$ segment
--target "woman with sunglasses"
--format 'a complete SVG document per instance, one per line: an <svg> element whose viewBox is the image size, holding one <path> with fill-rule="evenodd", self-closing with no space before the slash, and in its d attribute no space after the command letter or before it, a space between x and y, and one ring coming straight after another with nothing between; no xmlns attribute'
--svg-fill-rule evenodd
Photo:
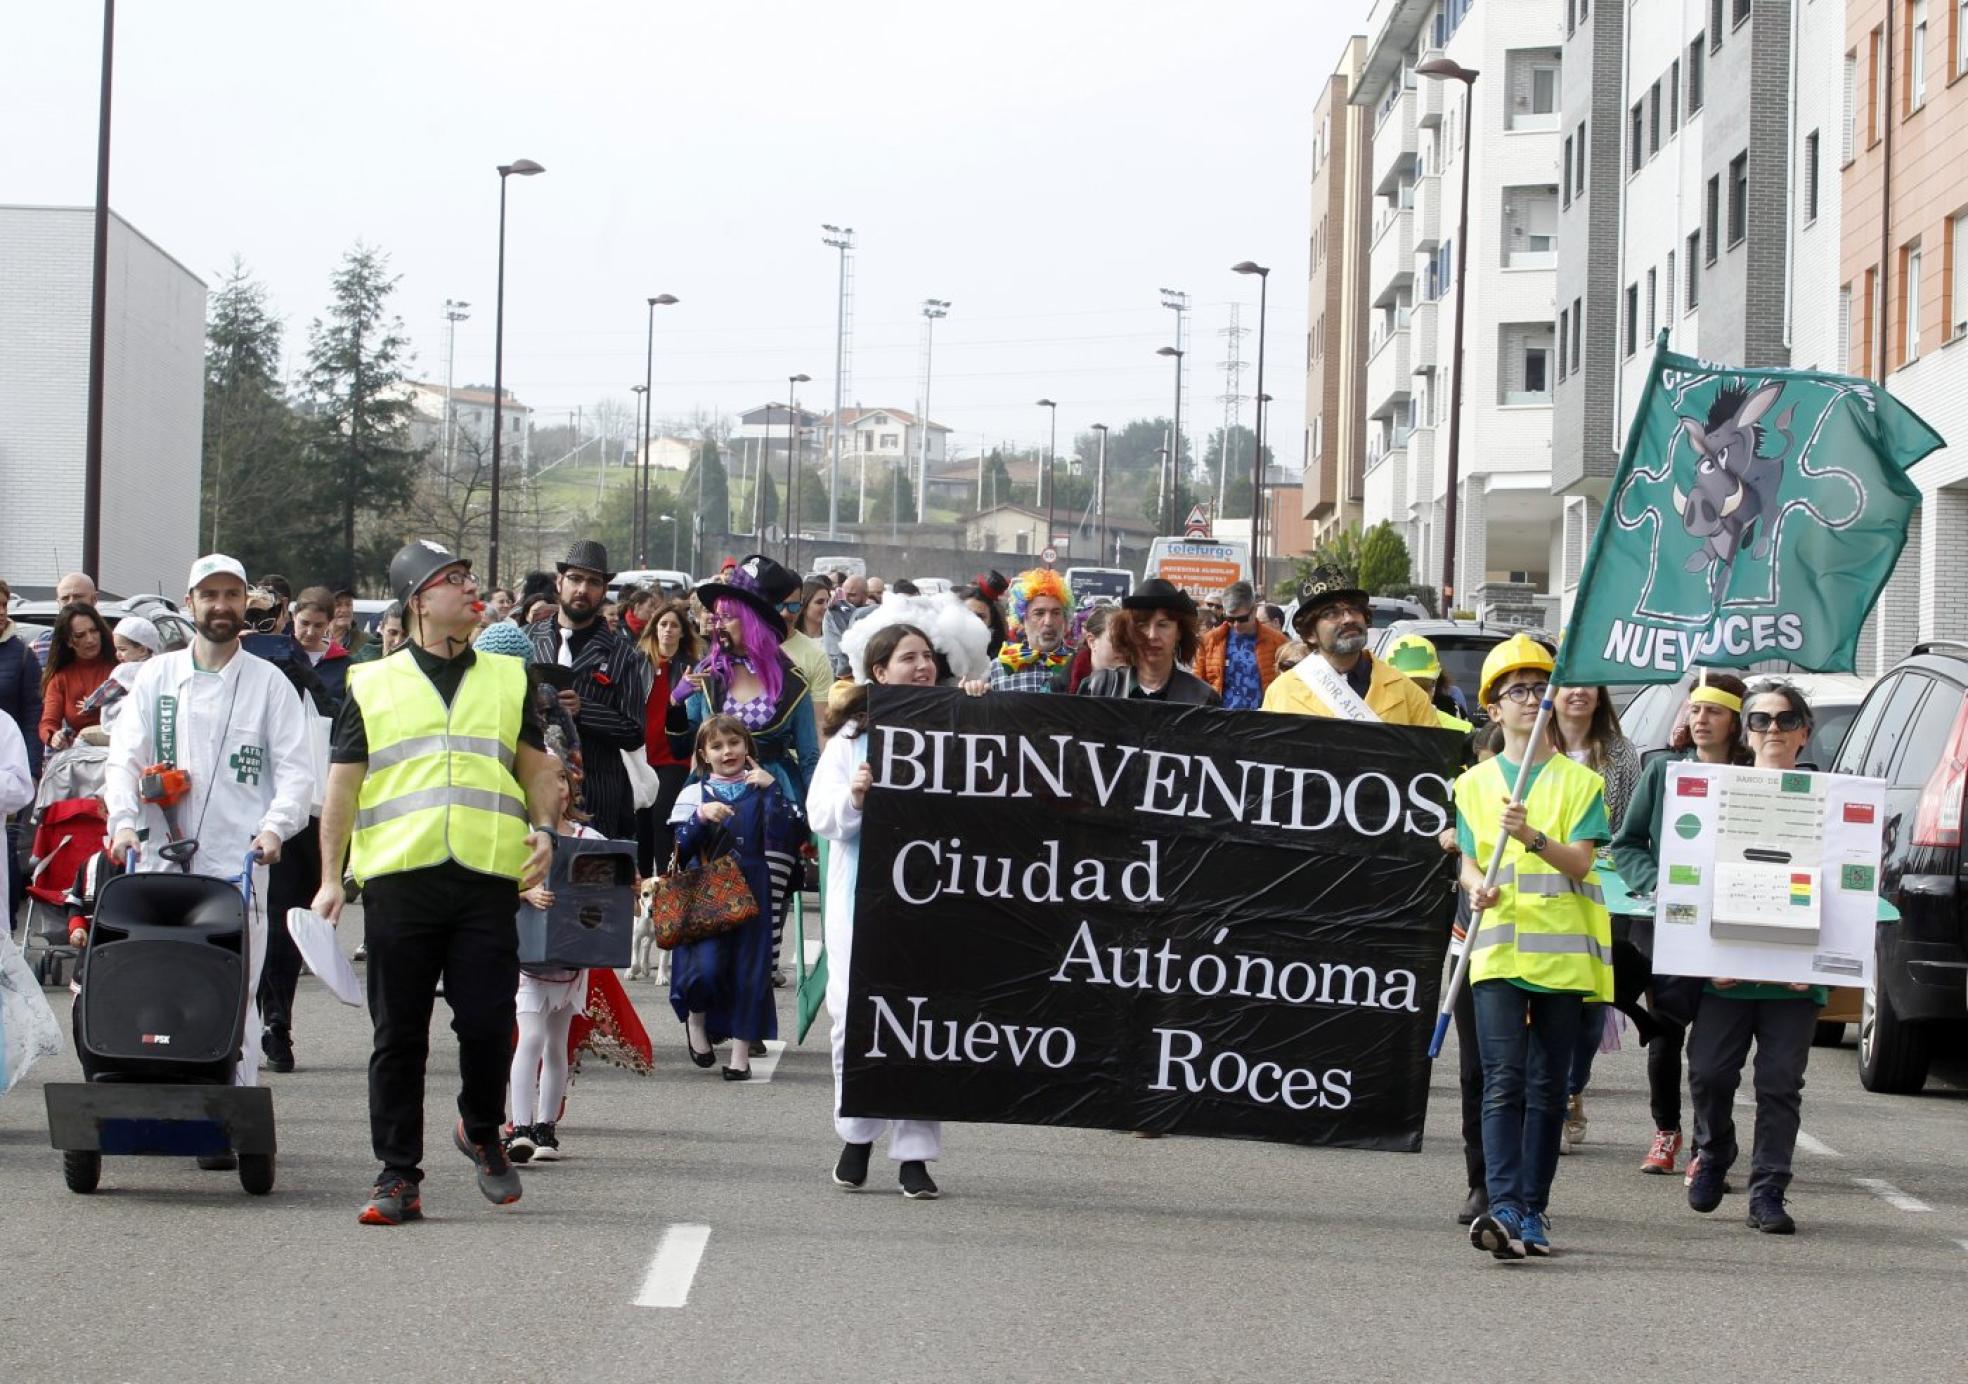
<svg viewBox="0 0 1968 1384"><path fill-rule="evenodd" d="M1725 1178L1738 1153L1733 1105L1752 1040L1757 1052L1754 1076L1756 1113L1746 1225L1765 1233L1791 1235L1797 1227L1784 1205L1801 1118L1801 1093L1819 1013L1828 998L1827 988L1799 983L1753 983L1718 977L1703 986L1688 1042L1689 1082L1696 1118L1697 1153L1687 1191L1691 1208L1704 1214L1716 1210L1726 1190ZM1774 681L1757 684L1745 701L1743 718L1756 769L1793 771L1814 726L1808 702L1794 685Z"/></svg>
<svg viewBox="0 0 1968 1384"><path fill-rule="evenodd" d="M1713 764L1747 764L1751 758L1743 740L1741 713L1747 686L1732 674L1702 670L1684 708L1685 720L1674 729L1667 754L1656 756L1645 764L1610 846L1615 866L1630 893L1652 896L1658 881L1658 863L1666 801L1666 774L1670 763L1691 760ZM1656 977L1650 984L1650 1010L1661 1029L1647 1043L1650 1104L1656 1132L1640 1170L1645 1173L1671 1176L1684 1141L1681 1125L1682 1048L1700 997L1701 981L1690 977ZM1634 924L1634 946L1651 960L1652 922Z"/></svg>
<svg viewBox="0 0 1968 1384"><path fill-rule="evenodd" d="M798 591L778 603L778 610L788 632L782 648L807 681L817 707L824 705L834 680L833 669L822 642L824 618L832 597L832 587L825 577L809 576Z"/></svg>

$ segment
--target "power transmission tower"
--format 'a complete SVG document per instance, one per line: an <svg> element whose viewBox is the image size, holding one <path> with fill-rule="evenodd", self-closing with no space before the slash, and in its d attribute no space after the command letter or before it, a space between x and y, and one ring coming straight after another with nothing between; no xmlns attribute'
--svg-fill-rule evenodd
<svg viewBox="0 0 1968 1384"><path fill-rule="evenodd" d="M1225 407L1217 475L1215 513L1218 519L1224 517L1227 497L1227 475L1236 473L1236 429L1240 422L1242 396L1241 389L1242 372L1241 339L1249 332L1240 326L1240 305L1233 301L1230 305L1229 325L1216 333L1228 340L1228 358L1220 363L1225 372L1225 393L1217 397Z"/></svg>

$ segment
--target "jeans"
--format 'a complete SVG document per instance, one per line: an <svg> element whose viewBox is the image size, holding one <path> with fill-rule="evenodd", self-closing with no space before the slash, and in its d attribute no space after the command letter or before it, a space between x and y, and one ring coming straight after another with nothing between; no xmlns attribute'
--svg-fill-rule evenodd
<svg viewBox="0 0 1968 1384"><path fill-rule="evenodd" d="M1581 1095L1589 1083L1592 1069L1602 1041L1608 1006L1596 1003L1585 1003L1582 1007L1578 1037L1571 1060L1567 1090L1568 1097Z"/></svg>
<svg viewBox="0 0 1968 1384"><path fill-rule="evenodd" d="M1505 980L1487 980L1473 986L1474 1012L1484 1074L1483 1137L1487 1187L1491 1208L1543 1214L1558 1161L1565 1106L1565 1089L1580 1022L1582 995L1531 992Z"/></svg>
<svg viewBox="0 0 1968 1384"><path fill-rule="evenodd" d="M1704 1163L1727 1169L1738 1155L1733 1103L1753 1038L1756 1050L1754 1076L1756 1110L1749 1189L1752 1196L1762 1187L1786 1190L1791 1180L1791 1164L1801 1120L1801 1094L1820 1008L1810 999L1739 999L1704 993L1688 1042L1688 1062L1692 1101L1697 1115L1698 1147Z"/></svg>
<svg viewBox="0 0 1968 1384"><path fill-rule="evenodd" d="M494 1143L503 1122L514 1037L518 975L516 916L519 900L515 883L448 865L373 878L364 887L367 999L376 1034L368 1072L373 1151L387 1173L421 1181L425 1072L437 982L442 978L458 1044L461 1088L457 1104L467 1137L476 1144Z"/></svg>

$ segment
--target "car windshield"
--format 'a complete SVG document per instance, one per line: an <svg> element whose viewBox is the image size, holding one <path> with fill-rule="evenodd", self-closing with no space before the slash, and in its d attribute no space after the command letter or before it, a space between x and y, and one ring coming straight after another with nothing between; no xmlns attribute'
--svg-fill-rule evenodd
<svg viewBox="0 0 1968 1384"><path fill-rule="evenodd" d="M1473 709L1483 663L1491 649L1502 640L1499 636L1472 636L1446 634L1432 637L1440 663L1455 687L1461 690Z"/></svg>
<svg viewBox="0 0 1968 1384"><path fill-rule="evenodd" d="M1849 727L1856 716L1859 707L1857 703L1842 705L1821 706L1814 709L1815 721L1812 732L1799 758L1800 763L1822 770L1829 770Z"/></svg>

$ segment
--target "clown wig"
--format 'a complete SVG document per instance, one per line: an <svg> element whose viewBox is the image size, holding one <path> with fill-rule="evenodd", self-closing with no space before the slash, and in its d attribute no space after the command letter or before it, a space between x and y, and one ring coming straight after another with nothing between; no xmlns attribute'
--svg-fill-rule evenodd
<svg viewBox="0 0 1968 1384"><path fill-rule="evenodd" d="M1022 640L1024 620L1031 601L1041 597L1049 597L1058 601L1066 612L1070 613L1073 608L1070 590L1064 578L1055 570L1041 567L1020 573L1009 583L1010 628L1013 635Z"/></svg>

